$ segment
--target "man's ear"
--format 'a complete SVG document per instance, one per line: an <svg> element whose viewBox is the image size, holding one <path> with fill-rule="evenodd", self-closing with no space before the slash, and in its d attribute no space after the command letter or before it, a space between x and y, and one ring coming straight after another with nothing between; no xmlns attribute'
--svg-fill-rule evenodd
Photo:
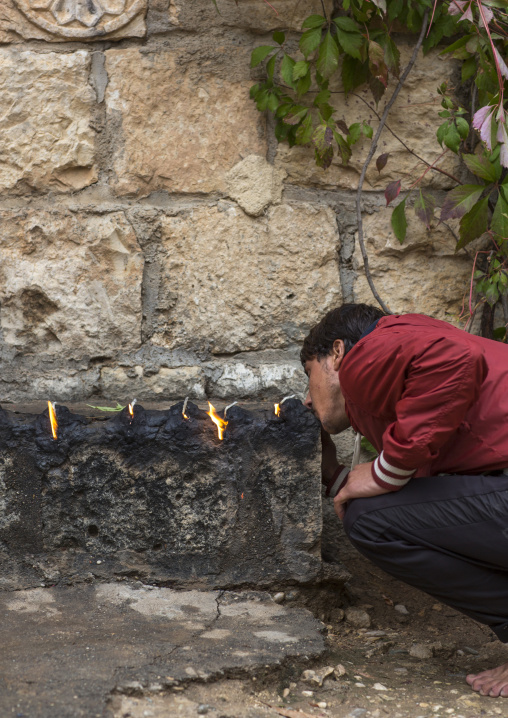
<svg viewBox="0 0 508 718"><path fill-rule="evenodd" d="M333 370L338 371L339 369L345 354L345 350L344 341L340 339L336 339L333 344L332 351Z"/></svg>

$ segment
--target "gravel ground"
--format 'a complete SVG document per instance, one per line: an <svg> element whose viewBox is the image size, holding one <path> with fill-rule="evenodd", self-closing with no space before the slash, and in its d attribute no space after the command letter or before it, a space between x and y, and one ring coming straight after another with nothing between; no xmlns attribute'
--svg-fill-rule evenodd
<svg viewBox="0 0 508 718"><path fill-rule="evenodd" d="M115 695L110 705L116 718L135 718L209 715L215 718L254 718L282 716L289 718L302 718L306 716L365 718L477 718L485 716L508 716L508 699L482 697L473 692L465 682L466 673L482 671L508 660L508 648L498 642L489 630L423 594L392 579L358 555L351 547L344 542L341 559L354 575L349 587L352 606L342 611L325 598L315 611L327 626L327 652L324 658L304 671L288 666L274 676L223 680L213 684L196 684L172 693L137 696Z"/></svg>

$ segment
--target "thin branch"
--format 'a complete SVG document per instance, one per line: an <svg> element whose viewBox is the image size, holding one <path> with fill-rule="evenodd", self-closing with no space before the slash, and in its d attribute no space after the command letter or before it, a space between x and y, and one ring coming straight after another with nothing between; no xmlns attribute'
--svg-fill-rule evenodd
<svg viewBox="0 0 508 718"><path fill-rule="evenodd" d="M457 184L461 184L461 181L453 175L442 168L432 165L426 160L420 156L411 148L385 123L384 127L389 131L392 135L408 152L425 165L434 171L444 175L456 182ZM349 93L351 97L355 97L363 102L376 116L381 121L381 116L369 103L364 97L356 93ZM291 90L292 88L282 83L273 83L278 87L280 87L286 90ZM338 94L345 95L345 91L331 91L331 94ZM309 90L308 93L318 93L320 90ZM430 104L428 103L411 103L410 108L416 104Z"/></svg>
<svg viewBox="0 0 508 718"><path fill-rule="evenodd" d="M364 263L366 277L373 295L385 313L392 314L379 295L376 289L370 273L368 258L365 246L363 231L363 225L361 209L362 191L364 181L368 167L375 153L380 136L386 122L389 112L397 97L403 84L416 61L417 56L424 39L429 15L428 10L426 10L423 18L421 32L408 64L400 78L396 88L386 106L366 160L362 168L357 191L356 203L358 230L358 238Z"/></svg>
<svg viewBox="0 0 508 718"><path fill-rule="evenodd" d="M325 7L324 0L321 0L322 10L323 8L323 14L327 22L329 22Z"/></svg>
<svg viewBox="0 0 508 718"><path fill-rule="evenodd" d="M448 177L459 184L461 184L460 180L455 177L450 173L438 167L436 167L421 157L412 149L390 128L385 121L385 127L400 144L412 155L429 168ZM353 96L363 101L376 116L380 121L381 117L379 114L368 102L365 98L355 93L349 93Z"/></svg>

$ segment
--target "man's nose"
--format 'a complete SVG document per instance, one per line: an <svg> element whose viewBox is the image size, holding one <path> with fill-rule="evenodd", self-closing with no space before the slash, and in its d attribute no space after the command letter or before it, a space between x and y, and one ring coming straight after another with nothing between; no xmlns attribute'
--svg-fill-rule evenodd
<svg viewBox="0 0 508 718"><path fill-rule="evenodd" d="M305 399L303 403L309 410L312 410L312 402L310 394L308 391Z"/></svg>

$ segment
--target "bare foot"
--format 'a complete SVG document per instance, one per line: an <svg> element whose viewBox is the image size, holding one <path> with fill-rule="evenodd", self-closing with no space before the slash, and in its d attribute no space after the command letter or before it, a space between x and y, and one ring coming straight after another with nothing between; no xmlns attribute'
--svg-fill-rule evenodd
<svg viewBox="0 0 508 718"><path fill-rule="evenodd" d="M476 691L485 696L498 697L508 697L508 662L498 667L476 674L469 674L466 678L467 683Z"/></svg>

